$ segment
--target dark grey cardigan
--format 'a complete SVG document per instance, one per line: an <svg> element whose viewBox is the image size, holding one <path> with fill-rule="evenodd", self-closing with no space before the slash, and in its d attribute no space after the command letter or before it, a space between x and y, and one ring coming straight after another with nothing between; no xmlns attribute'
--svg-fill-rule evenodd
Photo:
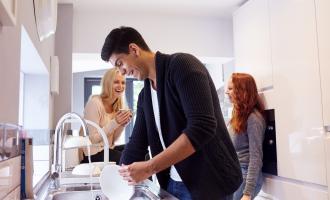
<svg viewBox="0 0 330 200"><path fill-rule="evenodd" d="M242 176L236 153L228 133L221 113L219 101L213 82L207 70L201 62L191 55L181 53L170 55L162 54L157 51L156 56L157 93L159 104L161 125L165 146L167 147L176 140L181 133L185 133L188 137L196 151L193 155L178 163L175 166L180 176L190 192L193 200L217 200L226 195L234 192L240 185L242 181ZM144 160L146 152L149 145L152 155L155 156L163 151L155 122L152 105L149 79L145 80L144 88L139 95L136 122L130 140L122 154L121 162L125 164ZM166 189L169 178L169 168L156 174L162 188Z"/></svg>

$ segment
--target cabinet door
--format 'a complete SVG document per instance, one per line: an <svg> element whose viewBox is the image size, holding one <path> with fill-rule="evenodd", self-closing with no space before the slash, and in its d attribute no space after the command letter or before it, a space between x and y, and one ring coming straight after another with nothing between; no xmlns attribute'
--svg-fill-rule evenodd
<svg viewBox="0 0 330 200"><path fill-rule="evenodd" d="M6 160L0 162L0 199L4 199L6 196L10 196L6 199L12 199L10 200L16 199L15 196L17 196L17 192L11 192L20 185L21 160L21 156L19 156Z"/></svg>
<svg viewBox="0 0 330 200"><path fill-rule="evenodd" d="M273 86L272 66L271 62L270 45L269 20L269 9L268 0L250 0L236 11L233 15L234 42L235 64L235 71L249 73L255 77L259 89L264 90Z"/></svg>
<svg viewBox="0 0 330 200"><path fill-rule="evenodd" d="M269 0L270 12L271 46L274 81L274 86L276 101L275 110L277 137L278 172L279 176L290 178L317 184L326 185L325 155L324 148L324 136L322 133L322 111L319 67L318 62L317 37L314 0Z"/></svg>
<svg viewBox="0 0 330 200"><path fill-rule="evenodd" d="M330 51L330 12L330 0L315 0L316 6L317 29L318 37L319 61L320 67L321 85L322 93L322 97L323 115L324 125L330 127L330 55L329 57Z"/></svg>
<svg viewBox="0 0 330 200"><path fill-rule="evenodd" d="M20 197L20 186L19 186L6 196L3 200L18 200L22 199Z"/></svg>

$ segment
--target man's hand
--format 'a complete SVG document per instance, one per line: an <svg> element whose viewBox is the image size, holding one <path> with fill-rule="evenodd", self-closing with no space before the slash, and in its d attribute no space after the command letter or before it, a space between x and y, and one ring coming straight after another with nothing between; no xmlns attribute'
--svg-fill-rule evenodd
<svg viewBox="0 0 330 200"><path fill-rule="evenodd" d="M241 199L242 200L251 200L251 196L249 195L243 195Z"/></svg>
<svg viewBox="0 0 330 200"><path fill-rule="evenodd" d="M162 152L157 155L150 160L146 161L139 162L135 162L129 165L122 165L119 171L120 175L123 176L124 180L128 181L129 185L133 185L137 183L146 179L152 175L169 167L181 161L189 156L195 152L195 150L186 134L182 133L171 145Z"/></svg>
<svg viewBox="0 0 330 200"><path fill-rule="evenodd" d="M122 165L119 170L120 175L122 176L124 180L128 181L129 186L130 185L134 185L148 178L154 174L154 172L152 169L152 167L151 162L147 161L143 161L141 162L135 162L129 165Z"/></svg>

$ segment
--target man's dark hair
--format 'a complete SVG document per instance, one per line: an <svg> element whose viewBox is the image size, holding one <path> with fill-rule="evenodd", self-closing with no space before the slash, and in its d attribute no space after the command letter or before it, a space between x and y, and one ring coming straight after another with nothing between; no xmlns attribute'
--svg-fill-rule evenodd
<svg viewBox="0 0 330 200"><path fill-rule="evenodd" d="M139 32L133 28L121 26L121 27L114 29L110 32L106 38L102 48L101 55L102 60L109 62L110 56L114 53L124 53L128 54L129 52L128 47L130 43L134 43L139 46L142 50L150 51L149 47L148 46Z"/></svg>

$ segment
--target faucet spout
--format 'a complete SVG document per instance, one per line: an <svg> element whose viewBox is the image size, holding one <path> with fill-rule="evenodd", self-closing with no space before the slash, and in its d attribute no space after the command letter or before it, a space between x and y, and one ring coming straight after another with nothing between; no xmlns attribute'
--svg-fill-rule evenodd
<svg viewBox="0 0 330 200"><path fill-rule="evenodd" d="M82 127L84 136L88 138L89 134L86 123L85 122L82 117L81 117L76 113L66 113L61 117L56 126L54 138L54 147L53 156L52 175L51 175L54 180L58 179L60 176L61 171L62 173L62 154L63 140L62 138L64 137L62 128L66 122L72 120L70 119L75 119L79 122ZM59 184L55 184L55 188L59 188Z"/></svg>

